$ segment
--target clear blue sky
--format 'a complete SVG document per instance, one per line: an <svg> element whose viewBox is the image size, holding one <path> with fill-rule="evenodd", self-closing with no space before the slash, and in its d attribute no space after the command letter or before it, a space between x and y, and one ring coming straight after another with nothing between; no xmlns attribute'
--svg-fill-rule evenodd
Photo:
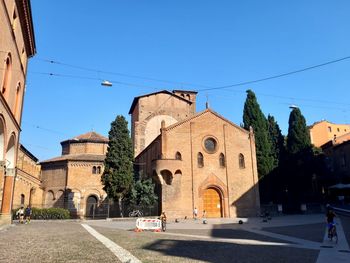
<svg viewBox="0 0 350 263"><path fill-rule="evenodd" d="M130 122L129 109L134 97L164 89L201 90L203 86L218 87L280 74L319 64L350 55L350 0L280 1L251 1L157 0L128 1L114 0L93 1L89 0L31 0L37 49L37 55L30 60L29 65L22 123L21 143L42 161L62 154L60 142L92 130L107 136L111 123L118 114L125 115ZM253 89L263 112L274 116L281 128L283 133L287 134L290 103L299 106L309 125L324 118L335 123L350 123L350 73L350 59L337 63L285 77L229 89L198 92L197 111L204 110L207 95L212 109L237 124L242 122L243 107L246 96L245 90ZM107 79L114 83L112 87L101 87L99 79ZM144 77L145 79L123 76L122 74ZM152 81L145 78L160 79L170 82ZM82 70L77 67L83 67L101 71ZM49 59L63 64L47 63ZM50 76L46 73L60 74L62 76ZM128 84L117 84L117 81ZM121 74L106 74L112 72Z"/></svg>

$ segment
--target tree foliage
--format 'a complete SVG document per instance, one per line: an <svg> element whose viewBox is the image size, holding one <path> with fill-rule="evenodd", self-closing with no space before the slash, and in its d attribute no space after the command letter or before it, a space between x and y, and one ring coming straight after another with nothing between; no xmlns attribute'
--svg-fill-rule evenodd
<svg viewBox="0 0 350 263"><path fill-rule="evenodd" d="M106 192L109 198L120 201L119 203L130 190L133 182L133 166L132 162L133 158L132 144L126 120L123 116L119 115L115 119L111 124L111 128L109 132L109 140L106 157L104 163L105 167L104 172L101 178L102 183L104 186L103 188Z"/></svg>
<svg viewBox="0 0 350 263"><path fill-rule="evenodd" d="M272 144L272 155L273 159L274 167L278 167L280 163L284 156L285 149L284 142L284 136L283 136L279 127L273 116L269 115L267 120L268 124L268 130L270 138L270 140Z"/></svg>
<svg viewBox="0 0 350 263"><path fill-rule="evenodd" d="M243 120L244 128L248 130L250 126L253 128L255 137L256 150L258 171L259 178L264 176L271 172L274 167L274 163L272 155L272 145L269 137L267 120L262 112L258 103L255 95L253 91L247 89L247 97L244 105L243 116Z"/></svg>
<svg viewBox="0 0 350 263"><path fill-rule="evenodd" d="M153 205L157 202L158 198L155 193L154 190L155 186L152 181L152 179L148 178L150 179L142 179L135 182L127 198L129 200L127 200L129 204L144 207L148 207Z"/></svg>
<svg viewBox="0 0 350 263"><path fill-rule="evenodd" d="M306 125L306 121L299 108L293 108L293 109L290 114L289 119L289 124L287 140L287 150L289 154L296 154L302 152L311 148L311 144L310 137L308 129Z"/></svg>

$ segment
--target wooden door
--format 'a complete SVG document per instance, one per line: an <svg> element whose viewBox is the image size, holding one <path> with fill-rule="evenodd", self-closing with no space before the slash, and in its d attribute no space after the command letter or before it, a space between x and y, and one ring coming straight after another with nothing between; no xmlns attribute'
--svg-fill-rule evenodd
<svg viewBox="0 0 350 263"><path fill-rule="evenodd" d="M216 190L212 188L208 188L210 189L206 189L203 196L203 208L206 212L206 216L209 217L215 218L222 217L221 200L220 196L217 190Z"/></svg>

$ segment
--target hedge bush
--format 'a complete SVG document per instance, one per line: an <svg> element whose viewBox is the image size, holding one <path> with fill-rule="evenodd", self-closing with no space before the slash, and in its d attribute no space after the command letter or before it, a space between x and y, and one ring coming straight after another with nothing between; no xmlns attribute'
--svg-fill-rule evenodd
<svg viewBox="0 0 350 263"><path fill-rule="evenodd" d="M32 219L70 219L70 214L68 210L67 209L59 208L37 208L33 207L32 210L31 220ZM15 218L17 209L13 211L13 217Z"/></svg>

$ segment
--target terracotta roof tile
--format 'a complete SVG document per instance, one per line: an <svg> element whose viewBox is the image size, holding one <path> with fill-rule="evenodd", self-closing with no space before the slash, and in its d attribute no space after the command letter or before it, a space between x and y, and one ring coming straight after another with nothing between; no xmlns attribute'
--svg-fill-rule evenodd
<svg viewBox="0 0 350 263"><path fill-rule="evenodd" d="M44 163L56 162L63 161L100 161L104 161L105 157L105 155L86 154L75 154L73 155L64 155L50 159L40 162L41 164Z"/></svg>
<svg viewBox="0 0 350 263"><path fill-rule="evenodd" d="M95 132L89 132L75 137L69 140L79 140L83 141L98 142L107 142L109 141L108 138L101 135Z"/></svg>

